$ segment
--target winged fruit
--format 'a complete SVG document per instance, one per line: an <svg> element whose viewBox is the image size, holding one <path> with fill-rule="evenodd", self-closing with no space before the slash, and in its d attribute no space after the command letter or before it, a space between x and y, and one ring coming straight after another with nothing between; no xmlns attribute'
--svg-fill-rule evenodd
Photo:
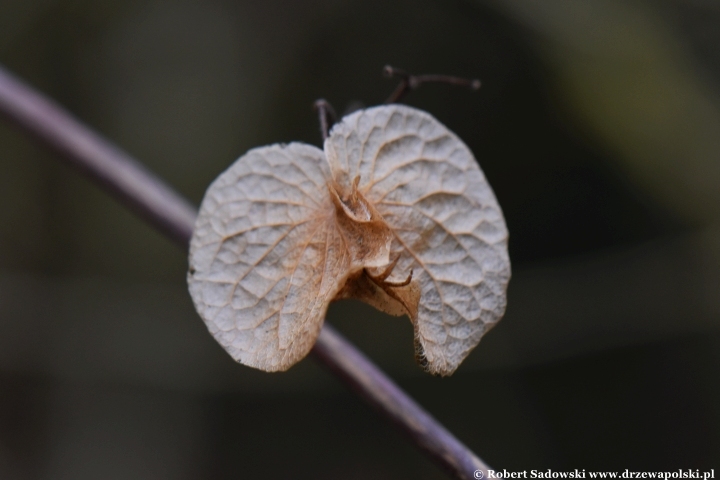
<svg viewBox="0 0 720 480"><path fill-rule="evenodd" d="M476 160L462 141L428 113L402 105L387 105L356 111L334 126L322 149L298 143L255 148L241 157L213 182L205 194L191 242L188 280L190 292L197 309L212 334L237 362L267 371L284 371L307 355L320 332L330 301L356 297L391 315L407 315L413 324L418 363L431 374L450 375L504 313L510 268L507 246L508 235L501 209Z"/></svg>

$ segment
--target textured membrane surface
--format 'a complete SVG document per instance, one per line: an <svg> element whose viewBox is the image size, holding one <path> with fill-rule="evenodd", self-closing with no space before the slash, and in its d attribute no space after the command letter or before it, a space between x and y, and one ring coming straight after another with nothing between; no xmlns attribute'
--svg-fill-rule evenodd
<svg viewBox="0 0 720 480"><path fill-rule="evenodd" d="M506 303L506 290L510 275L506 229L502 213L492 191L468 148L451 132L429 114L403 105L388 105L354 112L334 126L323 150L304 144L274 145L250 150L214 181L203 200L191 243L188 281L193 301L212 334L238 362L268 371L285 370L305 356L313 346L322 325L329 302L337 298L358 298L393 315L407 314L414 323L418 361L429 373L450 375L477 344L484 333L502 317Z"/></svg>

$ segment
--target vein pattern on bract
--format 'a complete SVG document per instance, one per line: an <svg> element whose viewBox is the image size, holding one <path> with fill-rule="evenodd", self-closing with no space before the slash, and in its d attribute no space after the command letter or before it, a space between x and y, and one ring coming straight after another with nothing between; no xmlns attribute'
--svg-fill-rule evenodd
<svg viewBox="0 0 720 480"><path fill-rule="evenodd" d="M430 373L445 375L452 373L482 337L504 314L506 303L506 289L511 274L507 248L507 231L501 210L493 193L470 150L449 130L427 113L404 106L394 105L359 111L347 117L333 129L325 147L332 170L340 178L360 175L359 189L378 210L395 234L391 257L399 256L399 261L394 270L400 278L412 269L421 291L417 318L413 319L419 360Z"/></svg>
<svg viewBox="0 0 720 480"><path fill-rule="evenodd" d="M215 337L238 362L268 371L285 370L305 356L316 340L329 302L339 288L334 273L340 271L344 276L349 259L338 246L339 240L331 218L333 208L326 187L329 171L323 152L309 145L292 144L285 146L276 145L252 150L235 163L211 185L202 204L191 245L189 284L191 293L199 312Z"/></svg>
<svg viewBox="0 0 720 480"><path fill-rule="evenodd" d="M450 375L489 328L499 320L505 311L505 294L510 275L506 227L496 199L468 148L452 133L427 113L404 106L392 105L363 110L350 115L335 126L325 144L325 152L306 144L274 145L249 151L227 170L210 187L204 198L191 243L189 285L196 307L217 340L241 363L268 371L285 370L307 354L317 339L329 302L336 298L359 298L393 315L406 313L414 324L416 348L421 365L433 374Z"/></svg>

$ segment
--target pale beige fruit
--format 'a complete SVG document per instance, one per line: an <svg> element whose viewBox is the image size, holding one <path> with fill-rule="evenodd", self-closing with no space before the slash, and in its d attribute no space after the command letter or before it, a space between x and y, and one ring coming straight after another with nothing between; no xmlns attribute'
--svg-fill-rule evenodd
<svg viewBox="0 0 720 480"><path fill-rule="evenodd" d="M255 148L242 157L212 183L203 200L190 247L189 288L197 310L218 342L240 363L268 371L286 370L309 353L320 331L330 301L356 297L391 315L408 315L414 326L417 358L421 366L433 374L450 375L504 313L510 266L507 250L507 232L500 207L469 149L449 130L425 112L398 104L358 111L346 117L333 128L323 150L299 143Z"/></svg>

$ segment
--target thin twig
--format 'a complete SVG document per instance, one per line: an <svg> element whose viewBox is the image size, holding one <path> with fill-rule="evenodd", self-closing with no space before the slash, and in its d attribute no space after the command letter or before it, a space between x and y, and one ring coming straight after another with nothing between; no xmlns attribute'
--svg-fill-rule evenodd
<svg viewBox="0 0 720 480"><path fill-rule="evenodd" d="M325 323L312 354L339 377L370 404L405 432L415 444L431 458L453 476L460 479L487 478L489 467L440 423L425 410L359 350L329 325ZM478 475L478 471L482 472L483 476Z"/></svg>
<svg viewBox="0 0 720 480"><path fill-rule="evenodd" d="M337 119L335 112L331 104L324 99L318 99L314 104L314 108L318 113L321 132L323 143L328 137L330 129Z"/></svg>
<svg viewBox="0 0 720 480"><path fill-rule="evenodd" d="M39 140L55 149L71 164L77 167L182 247L187 248L192 232L196 211L183 199L126 153L81 123L54 102L27 86L0 67L0 112ZM361 352L326 323L313 350L314 357L331 370L370 404L403 430L421 450L456 478L464 479L481 478L474 473L479 470L486 478L488 467L473 453L403 391Z"/></svg>
<svg viewBox="0 0 720 480"><path fill-rule="evenodd" d="M387 104L396 103L407 94L411 91L419 88L423 83L443 83L456 86L466 87L477 91L481 86L480 80L476 79L469 79L447 75L439 74L432 74L414 75L400 69L387 65L382 69L385 76L391 78L400 78L401 82L385 102Z"/></svg>

